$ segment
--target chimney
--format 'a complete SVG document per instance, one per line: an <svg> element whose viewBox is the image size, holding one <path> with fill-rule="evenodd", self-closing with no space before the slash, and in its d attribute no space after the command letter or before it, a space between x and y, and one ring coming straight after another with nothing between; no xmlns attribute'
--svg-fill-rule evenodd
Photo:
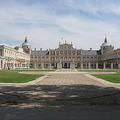
<svg viewBox="0 0 120 120"><path fill-rule="evenodd" d="M40 51L42 51L42 48L40 48Z"/></svg>
<svg viewBox="0 0 120 120"><path fill-rule="evenodd" d="M36 51L36 48L34 48L34 51Z"/></svg>

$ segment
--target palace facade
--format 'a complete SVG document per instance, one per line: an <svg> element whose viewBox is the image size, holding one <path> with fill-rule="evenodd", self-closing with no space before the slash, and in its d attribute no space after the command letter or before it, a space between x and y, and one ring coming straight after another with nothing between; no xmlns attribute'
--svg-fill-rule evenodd
<svg viewBox="0 0 120 120"><path fill-rule="evenodd" d="M29 69L30 63L31 45L30 47L29 43L28 45L27 38L25 38L25 41L22 45L14 47L13 49L12 47L5 45L0 45L0 69Z"/></svg>
<svg viewBox="0 0 120 120"><path fill-rule="evenodd" d="M66 69L64 68L71 69L115 69L120 69L120 49L114 49L114 47L107 42L107 38L105 37L104 43L101 45L99 50L92 50L92 48L88 49L90 50L76 49L74 48L72 43L70 44L66 43L66 42L62 44L60 42L58 48L54 49L44 50L43 51L41 47L39 51L35 48L34 50L32 50L30 45L29 45L26 37L24 43L20 46L13 48L3 45L0 46L0 68L3 69L9 69L7 68L14 69Z"/></svg>

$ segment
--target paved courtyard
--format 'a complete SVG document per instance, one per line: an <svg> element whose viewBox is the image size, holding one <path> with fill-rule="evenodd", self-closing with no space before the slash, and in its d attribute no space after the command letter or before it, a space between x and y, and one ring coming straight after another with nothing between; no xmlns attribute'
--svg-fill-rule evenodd
<svg viewBox="0 0 120 120"><path fill-rule="evenodd" d="M66 74L62 73L57 73L55 74L50 74L44 79L38 82L37 84L42 85L94 85L101 86L105 86L105 85L88 77L81 73L82 74L78 73L79 74L75 73L64 73Z"/></svg>
<svg viewBox="0 0 120 120"><path fill-rule="evenodd" d="M37 80L30 82L26 84L0 84L1 85L0 90L0 118L3 120L19 120L27 119L29 118L30 120L37 119L46 120L61 119L65 120L70 119L68 120L75 119L89 119L88 115L89 116L91 116L92 120L97 119L97 120L101 120L104 118L105 120L113 118L117 120L119 117L120 105L119 107L120 101L120 93L119 84L110 84L101 80L101 81L92 77L87 73L83 72L78 72L75 70L58 70L55 72L49 72L45 73L46 75L42 78L38 78ZM32 72L32 74L38 74L38 72ZM26 72L27 74L31 74L31 72ZM41 73L40 71L39 74Z"/></svg>

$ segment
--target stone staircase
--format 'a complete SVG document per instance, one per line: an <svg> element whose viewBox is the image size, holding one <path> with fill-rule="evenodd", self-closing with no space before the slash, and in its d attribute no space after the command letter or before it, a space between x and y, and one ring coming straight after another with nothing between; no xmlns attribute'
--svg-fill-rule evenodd
<svg viewBox="0 0 120 120"><path fill-rule="evenodd" d="M56 72L77 72L77 69L57 69Z"/></svg>

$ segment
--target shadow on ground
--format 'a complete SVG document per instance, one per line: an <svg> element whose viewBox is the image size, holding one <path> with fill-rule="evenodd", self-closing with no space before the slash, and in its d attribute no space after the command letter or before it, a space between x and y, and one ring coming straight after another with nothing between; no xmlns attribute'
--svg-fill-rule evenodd
<svg viewBox="0 0 120 120"><path fill-rule="evenodd" d="M84 85L60 86L39 85L30 85L32 86L15 87L11 86L1 87L0 100L0 105L1 110L0 112L1 116L0 117L7 118L4 120L12 120L22 113L23 114L30 115L35 114L33 115L39 114L39 111L43 111L45 112L49 111L49 113L52 111L58 111L62 112L67 111L67 112L76 111L107 111L111 111L120 110L120 90L115 88L109 87L102 87L91 85ZM11 109L13 110L14 108L14 113L10 113ZM32 112L29 111L33 110L32 111Z"/></svg>
<svg viewBox="0 0 120 120"><path fill-rule="evenodd" d="M109 87L102 87L91 85L76 85L68 86L58 85L60 86L50 85L29 85L31 86L17 87L9 86L5 87L1 87L0 102L1 105L7 105L24 104L22 103L29 104L41 104L41 108L56 106L59 107L73 105L101 105L106 104L104 105L119 104L120 102L120 90L115 88Z"/></svg>

